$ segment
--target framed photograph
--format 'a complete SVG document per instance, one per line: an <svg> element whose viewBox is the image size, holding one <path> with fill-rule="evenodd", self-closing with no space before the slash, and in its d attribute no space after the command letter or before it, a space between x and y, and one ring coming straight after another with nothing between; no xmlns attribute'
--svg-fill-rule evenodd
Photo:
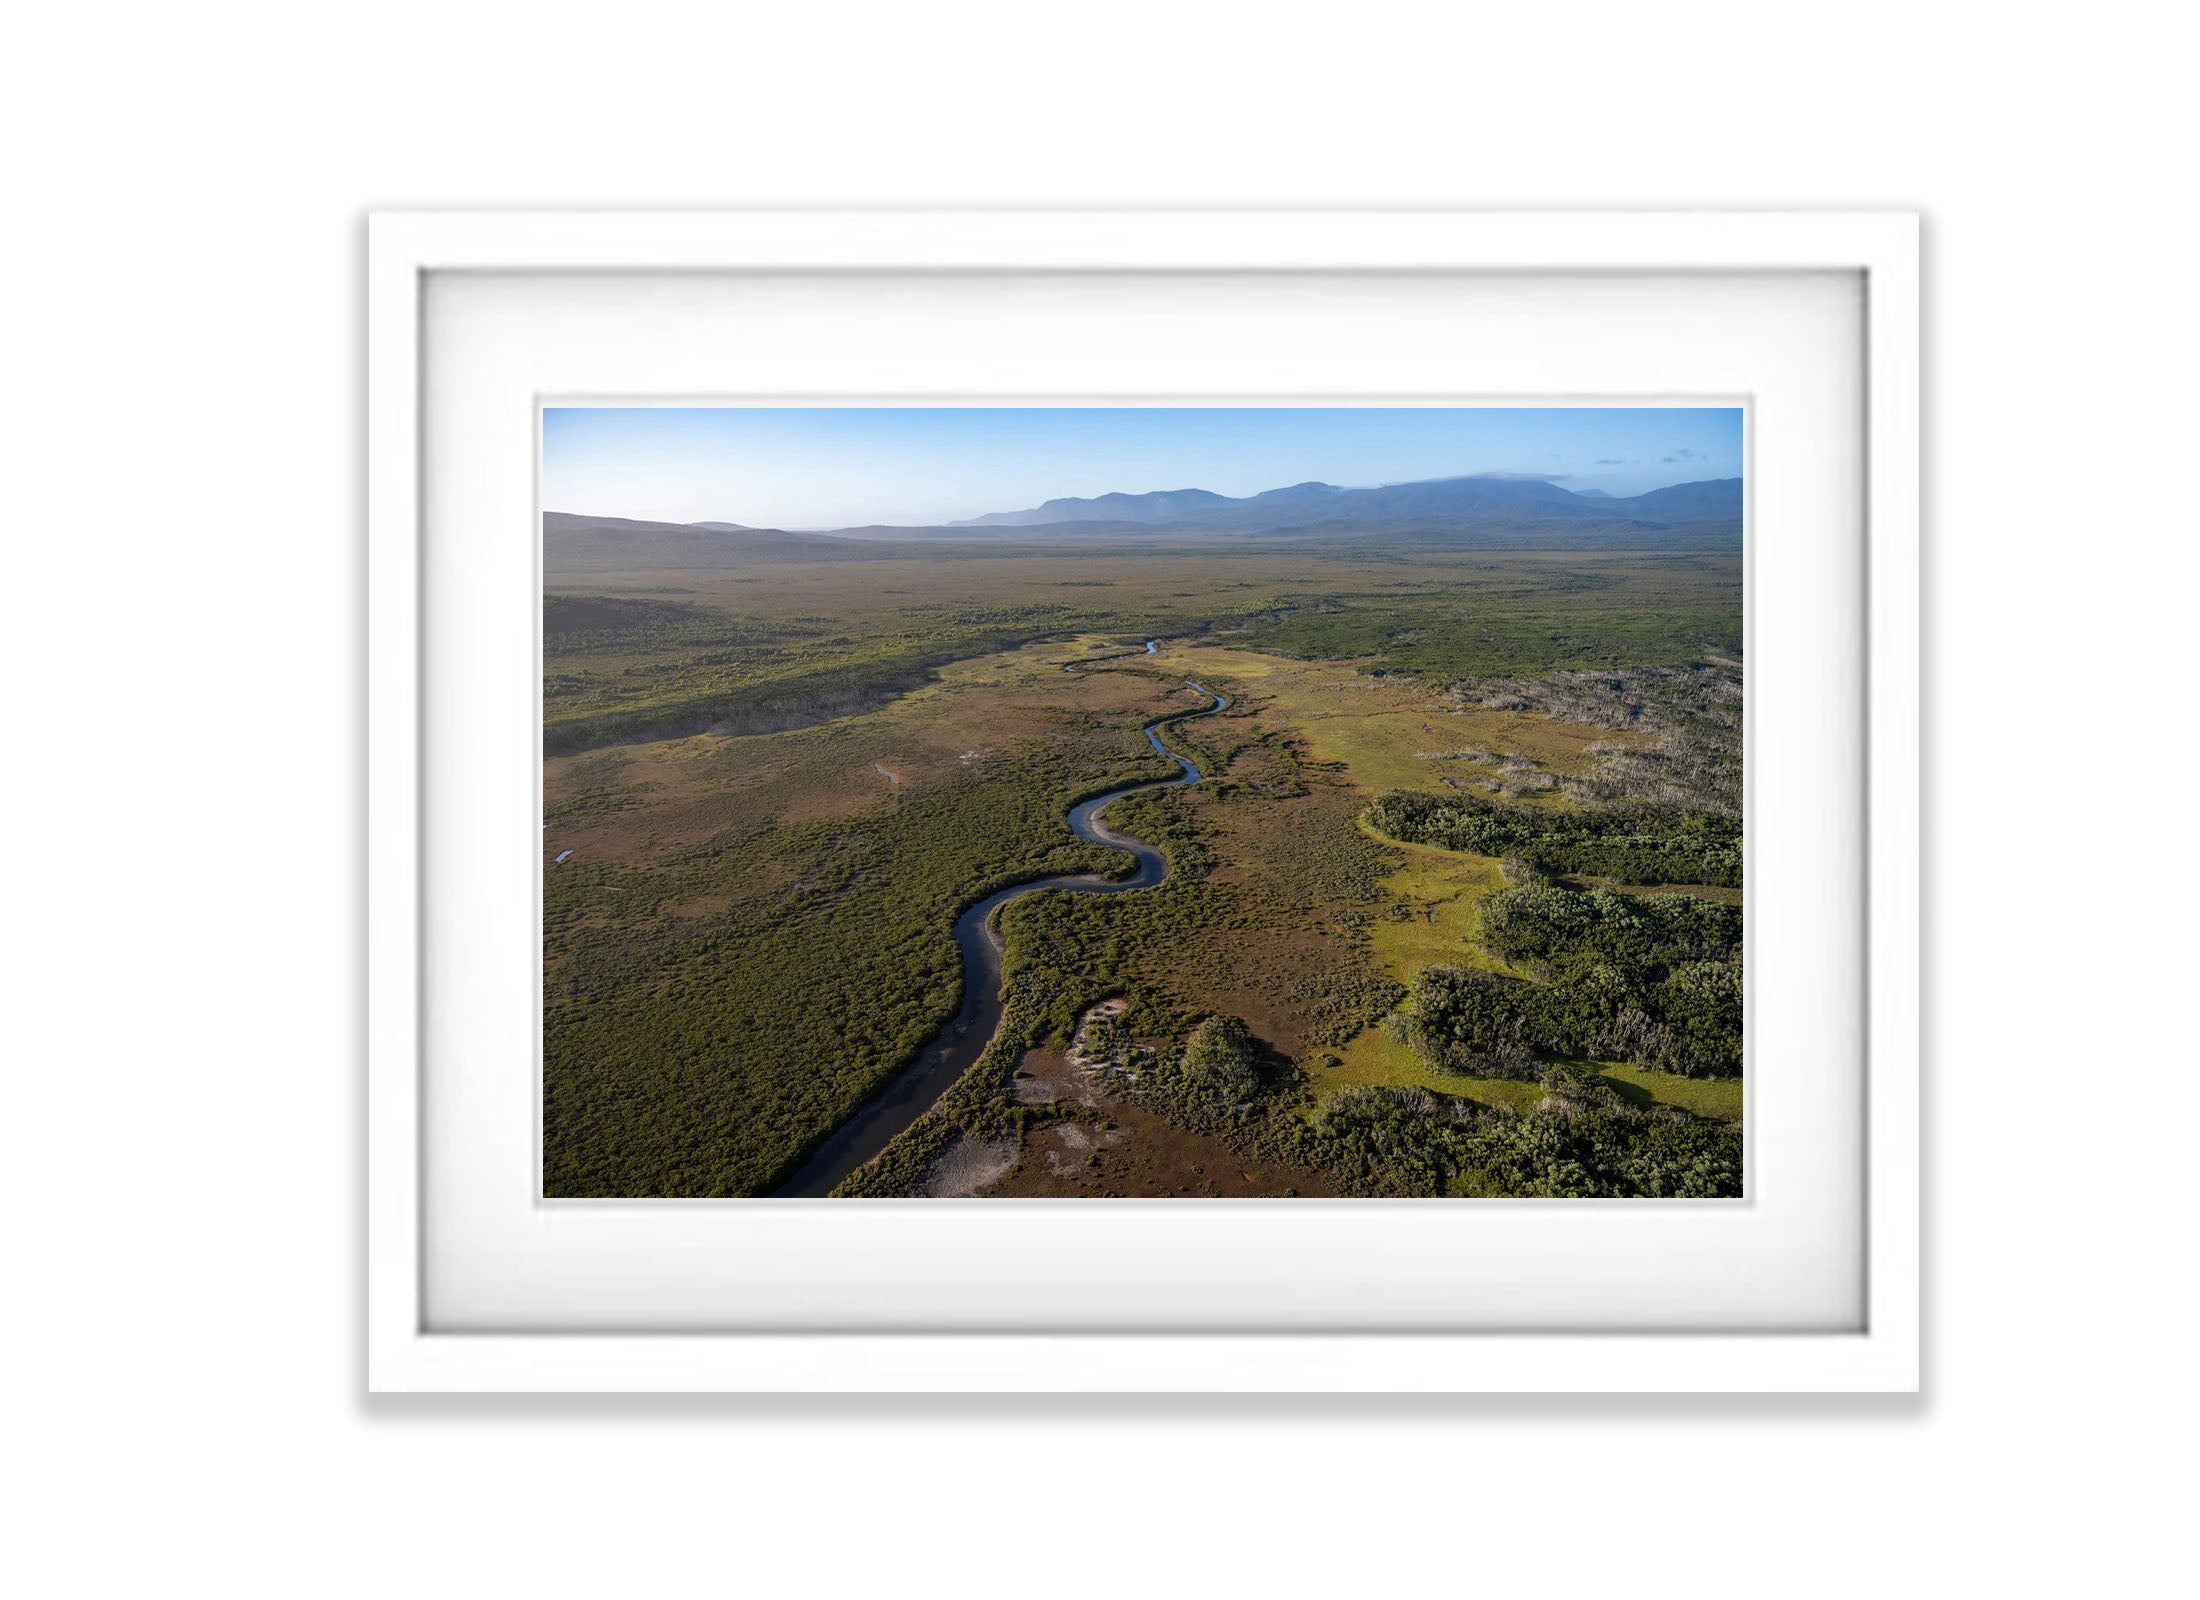
<svg viewBox="0 0 2200 1600"><path fill-rule="evenodd" d="M918 213L382 214L370 222L370 789L369 1384L379 1390L1908 1390L1918 1383L1917 712L1917 226L1908 214Z"/></svg>

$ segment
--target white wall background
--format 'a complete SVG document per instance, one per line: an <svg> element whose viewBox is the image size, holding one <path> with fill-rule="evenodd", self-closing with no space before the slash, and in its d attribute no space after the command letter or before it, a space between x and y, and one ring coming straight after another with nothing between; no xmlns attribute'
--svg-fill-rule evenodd
<svg viewBox="0 0 2200 1600"><path fill-rule="evenodd" d="M2166 8L2111 3L2047 14L1917 5L1207 6L390 4L350 12L269 5L42 7L9 27L4 427L7 1035L10 1548L18 1592L298 1594L723 1590L826 1593L1708 1592L2144 1592L2184 1507L2191 1035L2156 1021L2191 960L2176 766L2189 759L2192 453L2188 112ZM1929 1392L1918 1402L364 1402L357 1355L359 215L372 205L685 205L824 202L1919 206L1929 215Z"/></svg>

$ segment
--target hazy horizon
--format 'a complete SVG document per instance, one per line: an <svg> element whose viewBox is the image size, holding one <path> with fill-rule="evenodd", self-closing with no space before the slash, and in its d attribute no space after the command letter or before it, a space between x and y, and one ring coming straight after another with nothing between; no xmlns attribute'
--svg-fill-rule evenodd
<svg viewBox="0 0 2200 1600"><path fill-rule="evenodd" d="M933 525L1033 507L1048 499L1198 488L1237 498L1311 479L1351 487L1506 473L1624 497L1675 483L1742 476L1743 412L1729 407L1109 407L544 407L542 417L544 510L680 523L725 521L763 527L819 529L880 524Z"/></svg>

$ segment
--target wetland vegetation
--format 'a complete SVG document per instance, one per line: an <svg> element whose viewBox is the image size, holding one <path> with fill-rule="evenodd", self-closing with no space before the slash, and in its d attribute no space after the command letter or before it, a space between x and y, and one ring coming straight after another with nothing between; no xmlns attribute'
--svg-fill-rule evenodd
<svg viewBox="0 0 2200 1600"><path fill-rule="evenodd" d="M1140 730L1184 705L1187 676L1230 697L1228 711L1168 735L1207 781L1117 801L1107 821L1168 857L1166 883L1118 898L1032 894L998 915L1007 999L1001 1032L963 1080L842 1193L916 1193L957 1142L1105 1137L1135 1117L1140 1137L1000 1186L1070 1193L1206 1193L1188 1167L1267 1165L1278 1193L1624 1194L1738 1192L1740 1031L1739 560L1731 555L1268 546L1115 552L990 545L835 561L557 575L545 600L545 1183L551 1195L736 1195L768 1192L917 1053L961 1000L954 918L995 888L1052 873L1122 873L1126 857L1072 837L1063 814L1084 796L1170 772ZM1066 1048L1086 1010L1111 994L1126 1001L1103 1094L1033 1106L1015 1092L1027 1056Z"/></svg>
<svg viewBox="0 0 2200 1600"><path fill-rule="evenodd" d="M1656 507L1738 504L1738 486L1712 482L1606 503L1503 476L1403 488L1511 498L1519 520L1346 525L1327 484L1276 493L1331 520L1278 531L1257 497L1105 496L957 528L847 529L836 535L580 517L547 518L543 631L544 1183L549 1196L755 1197L801 1182L845 1196L1732 1196L1743 1192L1742 576L1737 520L1651 521ZM926 1047L970 1020L965 981L984 983L983 1027L950 1055ZM1099 823L1071 831L1071 808L1108 793Z"/></svg>

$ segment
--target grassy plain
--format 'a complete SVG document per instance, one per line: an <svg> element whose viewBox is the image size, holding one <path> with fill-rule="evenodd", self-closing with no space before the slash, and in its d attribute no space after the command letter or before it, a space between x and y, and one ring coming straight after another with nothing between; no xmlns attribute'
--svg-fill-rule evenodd
<svg viewBox="0 0 2200 1600"><path fill-rule="evenodd" d="M1677 663L1739 646L1739 559L1715 555L1523 554L1303 546L1171 552L931 547L904 559L554 578L545 611L545 1170L550 1194L721 1195L766 1190L904 1063L956 1006L959 967L949 929L961 906L1008 881L1122 862L1071 837L1061 816L1075 797L1165 770L1137 729L1183 701L1186 676L1232 696L1232 708L1177 735L1212 776L1197 788L1120 802L1110 821L1167 844L1178 869L1161 889L1112 899L1032 895L1006 913L1012 958L1051 983L1034 1048L1102 993L1128 993L1139 1032L1158 1046L1213 1010L1235 1014L1313 1094L1356 1084L1427 1088L1492 1104L1528 1105L1537 1085L1440 1075L1377 1025L1415 973L1434 963L1504 967L1476 944L1477 900L1500 886L1491 860L1373 838L1356 817L1384 789L1505 795L1510 803L1567 806L1546 778L1585 771L1627 732L1457 703L1444 689L1457 674ZM1623 1094L1720 1116L1738 1115L1741 1086L1609 1068ZM1036 1161L1049 1116L1020 1114ZM1032 1168L1000 1191L1049 1192ZM1123 653L1073 673L1066 661Z"/></svg>
<svg viewBox="0 0 2200 1600"><path fill-rule="evenodd" d="M1232 633L1248 646L1308 658L1361 660L1427 676L1686 661L1708 649L1739 650L1739 561L1724 556L1411 551L1235 544L1226 549L1151 550L930 546L905 558L552 577L545 607L545 739L553 753L673 731L761 731L816 712L867 710L948 663L1039 640Z"/></svg>

